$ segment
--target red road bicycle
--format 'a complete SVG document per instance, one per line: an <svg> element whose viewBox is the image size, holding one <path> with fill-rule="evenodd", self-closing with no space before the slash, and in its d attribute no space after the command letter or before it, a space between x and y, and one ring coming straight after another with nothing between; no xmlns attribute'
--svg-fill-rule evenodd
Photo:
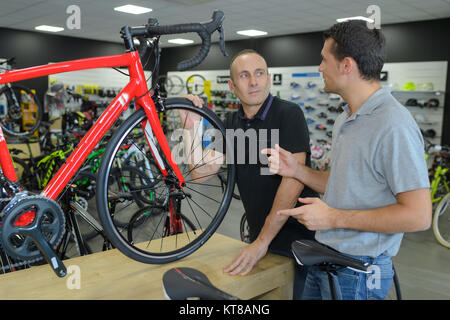
<svg viewBox="0 0 450 320"><path fill-rule="evenodd" d="M114 99L40 194L33 194L20 186L7 147L4 135L0 127L0 164L3 172L0 176L0 247L12 258L27 261L34 261L45 258L58 276L64 276L66 272L64 265L55 252L65 232L65 213L57 202L71 184L87 157L114 124L122 112L133 102L137 110L114 131L102 159L97 178L96 204L100 219L108 237L115 247L130 258L146 263L167 263L184 257L196 250L212 235L221 222L228 208L234 188L234 165L220 165L216 172L194 177L191 173L212 161L211 156L219 147L222 154L228 146L225 142L225 130L219 118L208 108L195 108L190 101L180 98L163 99L159 96L157 83L160 53L158 44L161 35L194 32L202 38L202 45L198 54L194 58L178 63L177 70L185 70L200 64L209 52L212 32L220 31L220 49L226 56L222 27L224 16L221 11L215 11L211 21L199 23L160 26L156 19L150 19L145 26L132 27L126 26L121 29L120 33L125 45L126 54L83 59L9 71L0 75L0 84L8 83L57 73L104 67L128 67L129 82ZM196 120L195 136L190 147L184 142L179 132L187 129L187 123L192 123L191 119ZM149 61L152 56L154 60L152 84L149 90L144 74L142 61ZM195 163L189 163L190 155L201 150L202 157ZM227 183L224 187L216 173L227 175ZM124 160L122 146L133 147ZM144 203L147 209L143 210L136 206L136 199ZM139 39L140 43L138 47L133 43L133 38ZM133 238L128 237L132 227ZM139 209L139 218L134 214ZM132 226L127 222L133 218Z"/></svg>

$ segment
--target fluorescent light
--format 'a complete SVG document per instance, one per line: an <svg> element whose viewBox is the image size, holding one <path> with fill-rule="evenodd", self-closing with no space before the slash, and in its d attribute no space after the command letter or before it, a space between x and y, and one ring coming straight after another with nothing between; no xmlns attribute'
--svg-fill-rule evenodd
<svg viewBox="0 0 450 320"><path fill-rule="evenodd" d="M114 8L115 11L118 11L133 14L141 14L151 12L152 10L153 9L149 8L138 6L127 4L129 5L126 5Z"/></svg>
<svg viewBox="0 0 450 320"><path fill-rule="evenodd" d="M340 18L335 20L338 22L344 22L352 20L362 20L370 23L374 23L374 20L366 17L360 16L355 16L357 17Z"/></svg>
<svg viewBox="0 0 450 320"><path fill-rule="evenodd" d="M171 39L167 41L170 43L179 44L181 45L186 44L190 44L194 42L193 40L184 39L180 38L176 38L178 39Z"/></svg>
<svg viewBox="0 0 450 320"><path fill-rule="evenodd" d="M59 32L64 30L64 28L60 27L51 26L45 25L39 25L41 26L36 26L35 29L41 31L55 32Z"/></svg>
<svg viewBox="0 0 450 320"><path fill-rule="evenodd" d="M252 36L250 37L257 36L267 35L267 32L264 31L254 30L240 30L242 31L238 31L235 33L246 36Z"/></svg>

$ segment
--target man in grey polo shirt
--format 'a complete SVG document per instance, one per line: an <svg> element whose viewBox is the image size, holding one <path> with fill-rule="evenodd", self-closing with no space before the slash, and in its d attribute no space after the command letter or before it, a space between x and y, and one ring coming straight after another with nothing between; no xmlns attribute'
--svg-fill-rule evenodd
<svg viewBox="0 0 450 320"><path fill-rule="evenodd" d="M324 33L324 43L319 71L323 73L325 91L339 94L348 104L335 122L332 137L331 170L326 172L315 171L300 164L285 150L278 147L262 151L270 154L269 163L272 172L283 176L294 177L306 185L323 194L323 201L317 198L301 198L302 207L279 211L278 214L292 216L311 230L316 230L316 240L341 252L372 264L374 274L368 275L347 269L337 272L338 297L345 299L385 299L392 282L393 273L391 257L397 254L404 233L428 229L431 223L431 203L427 170L425 161L423 140L419 129L408 110L395 100L387 88L382 90L379 79L385 57L385 40L380 30L368 28L364 21L350 21L334 25ZM303 295L305 299L330 299L330 294L326 274L313 268L308 274Z"/></svg>

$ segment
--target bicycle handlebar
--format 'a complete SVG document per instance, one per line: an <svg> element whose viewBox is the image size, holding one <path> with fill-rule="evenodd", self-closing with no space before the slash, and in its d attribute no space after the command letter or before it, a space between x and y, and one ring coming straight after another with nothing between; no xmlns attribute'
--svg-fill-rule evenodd
<svg viewBox="0 0 450 320"><path fill-rule="evenodd" d="M225 48L224 36L223 32L222 23L224 19L224 12L217 10L215 10L210 21L202 23L192 23L163 26L156 25L154 24L155 20L145 26L135 27L126 27L122 28L121 33L123 37L144 37L148 38L161 35L188 33L197 33L202 40L202 45L197 55L190 59L178 63L177 68L180 72L194 67L200 64L206 57L210 49L211 43L211 34L217 30L220 32L220 48L224 55L227 56Z"/></svg>

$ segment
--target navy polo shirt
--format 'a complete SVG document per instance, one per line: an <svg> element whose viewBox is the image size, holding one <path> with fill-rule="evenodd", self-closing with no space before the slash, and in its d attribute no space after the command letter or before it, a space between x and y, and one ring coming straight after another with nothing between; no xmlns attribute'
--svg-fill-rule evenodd
<svg viewBox="0 0 450 320"><path fill-rule="evenodd" d="M282 179L281 176L269 173L267 156L260 153L261 150L269 147L274 148L276 144L292 153L307 152L306 163L310 167L310 145L308 129L302 110L298 105L269 95L255 116L251 119L246 118L242 106L235 112L229 114L224 122L228 134L230 129L234 129L234 159L236 166L236 181L247 217L251 241L255 240L261 230L272 207L275 196ZM289 252L292 241L299 239L310 239L314 238L314 232L308 230L296 220L290 217L270 245L271 249ZM305 186L301 197L319 197L316 192Z"/></svg>

